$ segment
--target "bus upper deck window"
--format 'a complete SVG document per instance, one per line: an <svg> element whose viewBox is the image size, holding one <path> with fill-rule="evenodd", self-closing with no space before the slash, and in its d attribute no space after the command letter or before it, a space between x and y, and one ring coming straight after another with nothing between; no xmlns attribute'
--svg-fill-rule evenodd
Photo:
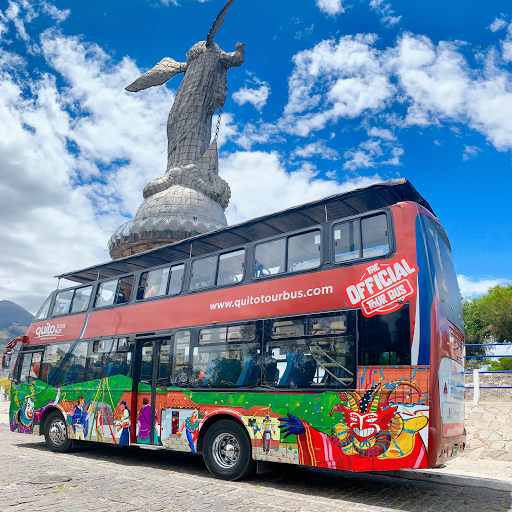
<svg viewBox="0 0 512 512"><path fill-rule="evenodd" d="M361 244L360 239L360 232L359 219L353 221L345 222L334 226L334 246L335 262L343 262L352 260L360 257L360 248Z"/></svg>
<svg viewBox="0 0 512 512"><path fill-rule="evenodd" d="M381 214L361 219L361 224L363 247L363 258L383 256L388 253L390 248L388 233L387 218L385 214Z"/></svg>
<svg viewBox="0 0 512 512"><path fill-rule="evenodd" d="M215 277L217 266L217 256L209 257L195 260L192 265L192 275L190 285L190 290L195 290L208 287L213 286L215 282Z"/></svg>
<svg viewBox="0 0 512 512"><path fill-rule="evenodd" d="M118 284L118 280L112 280L100 284L96 297L95 308L106 306L114 304L114 301L116 294Z"/></svg>
<svg viewBox="0 0 512 512"><path fill-rule="evenodd" d="M218 268L217 285L235 284L241 281L243 277L244 270L243 270L245 258L245 250L240 250L220 255Z"/></svg>
<svg viewBox="0 0 512 512"><path fill-rule="evenodd" d="M137 297L139 300L149 298L162 296L166 294L170 268L166 267L142 274L141 278L140 289L143 292Z"/></svg>
<svg viewBox="0 0 512 512"><path fill-rule="evenodd" d="M183 282L185 267L184 263L180 265L177 265L171 268L171 275L169 283L169 287L168 294L171 295L178 295L181 291Z"/></svg>
<svg viewBox="0 0 512 512"><path fill-rule="evenodd" d="M71 302L73 298L74 290L66 290L68 291L59 292L54 305L52 314L53 316L58 315L69 313Z"/></svg>
<svg viewBox="0 0 512 512"><path fill-rule="evenodd" d="M287 267L287 271L291 272L313 268L320 266L321 244L321 239L320 230L316 230L309 232L289 237L288 242Z"/></svg>
<svg viewBox="0 0 512 512"><path fill-rule="evenodd" d="M71 308L71 312L75 313L84 311L88 309L89 302L92 290L92 285L86 287L75 290L75 292Z"/></svg>
<svg viewBox="0 0 512 512"><path fill-rule="evenodd" d="M285 269L286 245L286 238L280 239L256 245L255 251L254 277L262 277L276 274L283 273Z"/></svg>
<svg viewBox="0 0 512 512"><path fill-rule="evenodd" d="M34 320L43 320L47 318L49 312L50 304L51 306L52 293L46 300L36 315Z"/></svg>

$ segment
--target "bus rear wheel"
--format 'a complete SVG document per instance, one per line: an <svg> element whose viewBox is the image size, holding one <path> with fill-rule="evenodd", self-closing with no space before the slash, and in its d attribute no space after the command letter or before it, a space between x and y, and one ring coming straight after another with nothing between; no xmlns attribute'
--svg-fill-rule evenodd
<svg viewBox="0 0 512 512"><path fill-rule="evenodd" d="M255 467L255 462L252 458L252 451L250 441L246 431L239 423L231 420L220 420L212 425L205 434L203 445L203 457L208 470L216 477L220 479L233 481L247 477L252 473Z"/></svg>
<svg viewBox="0 0 512 512"><path fill-rule="evenodd" d="M67 425L61 413L57 411L53 411L48 417L45 422L45 438L46 444L52 451L62 453L68 451L71 447L72 443L67 434Z"/></svg>

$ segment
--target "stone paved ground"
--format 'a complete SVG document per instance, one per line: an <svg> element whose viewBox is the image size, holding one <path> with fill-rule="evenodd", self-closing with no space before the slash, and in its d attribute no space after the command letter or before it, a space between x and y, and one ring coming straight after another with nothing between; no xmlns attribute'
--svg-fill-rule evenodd
<svg viewBox="0 0 512 512"><path fill-rule="evenodd" d="M94 445L66 454L56 454L49 451L40 437L9 433L7 426L0 426L0 511L92 511L96 512L157 511L242 511L247 512L280 511L342 511L363 512L386 511L510 511L512 507L512 493L484 489L432 484L385 477L320 470L283 465L271 473L255 476L242 482L225 482L214 479L207 471L199 455ZM36 485L27 482L37 475L54 475L71 476L72 480L64 484Z"/></svg>

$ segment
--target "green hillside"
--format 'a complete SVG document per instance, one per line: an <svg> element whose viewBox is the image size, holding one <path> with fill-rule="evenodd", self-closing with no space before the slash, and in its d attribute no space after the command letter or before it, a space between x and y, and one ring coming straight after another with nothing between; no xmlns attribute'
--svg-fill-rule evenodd
<svg viewBox="0 0 512 512"><path fill-rule="evenodd" d="M25 334L34 316L20 306L8 300L4 300L0 302L0 348L3 348L7 342L16 337Z"/></svg>

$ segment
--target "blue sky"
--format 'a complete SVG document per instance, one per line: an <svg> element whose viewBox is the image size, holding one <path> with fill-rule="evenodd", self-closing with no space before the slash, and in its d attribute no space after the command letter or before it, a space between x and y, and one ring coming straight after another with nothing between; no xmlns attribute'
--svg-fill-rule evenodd
<svg viewBox="0 0 512 512"><path fill-rule="evenodd" d="M512 10L509 2L406 2L402 0L308 0L275 2L236 0L215 40L224 51L234 51L237 40L245 43L245 65L228 71L228 93L221 130L221 175L232 185L232 199L226 217L232 223L377 181L406 176L433 207L449 234L462 293L477 295L493 284L511 282L512 226L510 208L512 149ZM33 312L55 285L54 274L107 260L106 244L113 229L133 216L142 200L143 185L165 172L166 119L181 78L176 76L165 86L130 95L122 89L166 56L182 62L189 47L206 36L224 0L74 2L14 0L0 3L0 221L3 228L0 238L0 298L11 298Z"/></svg>

